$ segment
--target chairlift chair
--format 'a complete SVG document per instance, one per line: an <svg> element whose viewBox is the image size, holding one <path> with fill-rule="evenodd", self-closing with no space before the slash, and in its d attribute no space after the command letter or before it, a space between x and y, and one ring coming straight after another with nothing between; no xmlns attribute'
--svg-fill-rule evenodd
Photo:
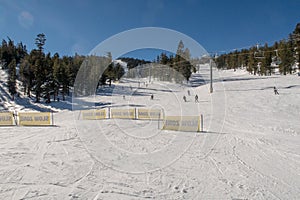
<svg viewBox="0 0 300 200"><path fill-rule="evenodd" d="M254 54L254 58L259 59L264 59L265 58L264 53L263 51L259 50L260 51L255 51Z"/></svg>
<svg viewBox="0 0 300 200"><path fill-rule="evenodd" d="M259 49L259 44L257 44L256 47L257 49L254 53L254 58L259 59L264 59L265 58L264 53L265 52Z"/></svg>
<svg viewBox="0 0 300 200"><path fill-rule="evenodd" d="M281 63L281 59L278 54L278 49L277 49L273 51L277 52L276 53L276 55L272 57L272 62L273 62L277 65L279 65Z"/></svg>
<svg viewBox="0 0 300 200"><path fill-rule="evenodd" d="M281 64L281 60L280 57L274 56L272 58L272 62L276 64L277 65Z"/></svg>

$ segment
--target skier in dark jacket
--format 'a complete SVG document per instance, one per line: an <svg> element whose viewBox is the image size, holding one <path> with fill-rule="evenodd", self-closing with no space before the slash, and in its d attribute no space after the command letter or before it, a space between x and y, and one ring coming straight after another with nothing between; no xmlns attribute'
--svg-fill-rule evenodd
<svg viewBox="0 0 300 200"><path fill-rule="evenodd" d="M198 95L196 93L195 98L195 102L198 103L199 103L198 99Z"/></svg>
<svg viewBox="0 0 300 200"><path fill-rule="evenodd" d="M277 88L274 86L274 93L275 95L279 95Z"/></svg>

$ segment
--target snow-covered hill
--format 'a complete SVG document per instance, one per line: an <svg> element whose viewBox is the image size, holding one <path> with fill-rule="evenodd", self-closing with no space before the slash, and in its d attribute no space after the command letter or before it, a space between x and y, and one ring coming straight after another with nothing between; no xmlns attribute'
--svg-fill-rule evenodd
<svg viewBox="0 0 300 200"><path fill-rule="evenodd" d="M145 80L123 79L112 87L99 89L97 95L83 100L99 108L113 107L118 108L134 107L163 108L166 115L204 115L204 132L200 133L165 131L160 131L158 121L124 120L117 119L82 121L78 116L78 111L63 110L54 115L56 127L0 127L0 199L174 199L300 199L300 127L299 123L300 103L300 78L296 76L253 76L241 70L214 71L214 92L210 95L208 86L209 74L209 66L202 66L199 73L194 74L189 84L179 85L172 83ZM274 95L273 86L278 87L279 95ZM194 94L199 95L199 103L194 102ZM67 102L55 102L57 108ZM187 96L187 102L183 102L182 97ZM152 93L155 100L149 99Z"/></svg>
<svg viewBox="0 0 300 200"><path fill-rule="evenodd" d="M122 67L127 68L127 63L119 59L115 60L112 62L115 64L120 64Z"/></svg>
<svg viewBox="0 0 300 200"><path fill-rule="evenodd" d="M119 59L115 60L113 60L113 62L115 65L118 64L122 66L125 72L129 71L128 70L127 65L127 63Z"/></svg>

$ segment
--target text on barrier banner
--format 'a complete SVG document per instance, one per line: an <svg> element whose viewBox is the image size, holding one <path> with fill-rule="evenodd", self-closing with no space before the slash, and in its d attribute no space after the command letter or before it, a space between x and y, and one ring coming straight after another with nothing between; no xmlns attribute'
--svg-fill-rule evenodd
<svg viewBox="0 0 300 200"><path fill-rule="evenodd" d="M163 128L161 128L165 130L184 131L190 131L197 132L202 131L200 127L202 127L201 124L201 117L199 116L166 116L164 120Z"/></svg>
<svg viewBox="0 0 300 200"><path fill-rule="evenodd" d="M150 119L157 120L161 119L161 110L159 109L138 109L138 119Z"/></svg>
<svg viewBox="0 0 300 200"><path fill-rule="evenodd" d="M104 109L98 110L94 109L92 110L83 110L81 111L82 119L86 120L90 120L105 119L106 117L106 110Z"/></svg>
<svg viewBox="0 0 300 200"><path fill-rule="evenodd" d="M111 118L127 119L135 119L135 109L111 109Z"/></svg>
<svg viewBox="0 0 300 200"><path fill-rule="evenodd" d="M13 113L9 112L2 112L4 113L0 113L0 126L13 125L14 125L13 118Z"/></svg>
<svg viewBox="0 0 300 200"><path fill-rule="evenodd" d="M19 113L19 125L28 125L32 126L47 125L51 125L51 121L50 112L26 112L24 113Z"/></svg>

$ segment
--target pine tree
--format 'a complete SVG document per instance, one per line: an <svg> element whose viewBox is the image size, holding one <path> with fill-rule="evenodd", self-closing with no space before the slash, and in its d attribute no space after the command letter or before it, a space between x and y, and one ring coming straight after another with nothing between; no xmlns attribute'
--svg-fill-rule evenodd
<svg viewBox="0 0 300 200"><path fill-rule="evenodd" d="M180 67L180 71L178 71L182 73L181 74L185 77L186 81L189 81L189 79L192 73L192 67L189 61L183 60L182 62L181 60Z"/></svg>
<svg viewBox="0 0 300 200"><path fill-rule="evenodd" d="M121 78L125 73L124 69L118 62L115 67L115 75L117 80L120 80Z"/></svg>
<svg viewBox="0 0 300 200"><path fill-rule="evenodd" d="M288 73L292 73L292 67L294 63L293 50L292 52L293 46L291 40L287 41L282 40L279 44L279 48L282 49L279 51L279 55L281 59L281 63L279 65L279 69L281 74L285 75Z"/></svg>
<svg viewBox="0 0 300 200"><path fill-rule="evenodd" d="M184 55L184 45L182 40L180 40L178 46L176 53L177 56L179 57L183 57Z"/></svg>
<svg viewBox="0 0 300 200"><path fill-rule="evenodd" d="M62 61L60 68L60 74L61 78L60 83L62 87L61 93L62 93L63 100L65 100L66 95L70 94L69 93L69 69L70 65L69 58L67 56L63 56Z"/></svg>
<svg viewBox="0 0 300 200"><path fill-rule="evenodd" d="M72 62L70 66L70 76L69 74L70 81L70 85L72 85L73 86L79 69L81 66L85 58L85 56L81 56L77 54L75 54L75 56L71 58Z"/></svg>
<svg viewBox="0 0 300 200"><path fill-rule="evenodd" d="M42 52L44 48L43 46L45 45L46 38L45 34L41 33L39 34L38 34L35 40L35 43L38 48L38 50Z"/></svg>
<svg viewBox="0 0 300 200"><path fill-rule="evenodd" d="M26 45L23 45L22 41L21 43L18 43L16 49L16 57L15 55L16 59L16 63L19 64L20 64L22 60L27 54Z"/></svg>
<svg viewBox="0 0 300 200"><path fill-rule="evenodd" d="M8 82L7 80L9 92L12 97L12 100L14 100L14 95L17 93L16 88L16 78L17 80L16 71L16 61L14 58L8 66Z"/></svg>
<svg viewBox="0 0 300 200"><path fill-rule="evenodd" d="M36 97L36 102L40 102L40 98L42 94L44 89L45 89L44 86L43 86L46 80L46 72L45 68L47 68L46 63L45 55L43 51L46 39L45 35L42 33L40 34L38 34L35 40L35 43L38 49L39 50L32 50L33 58L31 64L33 68L35 80L34 78L34 89Z"/></svg>
<svg viewBox="0 0 300 200"><path fill-rule="evenodd" d="M167 53L161 53L159 63L164 64L162 65L167 65L169 63L169 59L167 55L165 54Z"/></svg>
<svg viewBox="0 0 300 200"><path fill-rule="evenodd" d="M265 44L264 49L264 57L261 61L260 71L260 75L267 75L269 71L270 74L270 67L272 60L272 55L271 50L268 46L268 44Z"/></svg>
<svg viewBox="0 0 300 200"><path fill-rule="evenodd" d="M224 54L222 55L221 55L215 59L216 64L218 69L225 69L226 67L226 55Z"/></svg>
<svg viewBox="0 0 300 200"><path fill-rule="evenodd" d="M60 69L61 61L59 57L59 54L57 53L56 52L52 58L53 68L52 66L53 74L53 80L52 84L53 92L53 97L54 101L55 101L59 93L60 85L60 81L61 83L62 77L60 75Z"/></svg>
<svg viewBox="0 0 300 200"><path fill-rule="evenodd" d="M295 60L298 66L298 71L300 71L300 23L298 23L295 28L295 29L292 34L291 37L292 40L294 45L293 46L295 50L294 52Z"/></svg>
<svg viewBox="0 0 300 200"><path fill-rule="evenodd" d="M28 97L31 97L31 92L33 89L35 81L35 71L34 73L35 67L36 51L31 51L29 55L25 56L24 59L22 59L20 66L20 72L21 80L23 84L24 90L24 94L27 94Z"/></svg>
<svg viewBox="0 0 300 200"><path fill-rule="evenodd" d="M53 67L52 69L53 64L50 53L48 53L45 58L44 64L44 68L43 68L45 76L44 82L42 86L42 96L46 99L46 103L50 103L51 101L51 94L55 93L54 92L54 82Z"/></svg>
<svg viewBox="0 0 300 200"><path fill-rule="evenodd" d="M9 63L7 63L9 60L8 48L8 44L7 44L6 40L3 39L2 42L1 46L1 50L0 59L2 66L3 69L7 68L7 67Z"/></svg>
<svg viewBox="0 0 300 200"><path fill-rule="evenodd" d="M40 102L40 98L42 93L42 86L45 80L45 74L43 69L45 64L44 59L44 54L40 52L36 51L35 52L37 55L37 59L33 61L34 77L35 77L34 82L34 89L36 97L36 102L38 103Z"/></svg>
<svg viewBox="0 0 300 200"><path fill-rule="evenodd" d="M189 50L187 49L184 50L184 45L182 41L180 39L180 42L179 42L175 57L172 63L173 63L173 68L183 76L186 80L187 81L189 81L189 79L192 73L192 66L189 60L187 60L190 56ZM175 74L175 81L178 82L182 81L179 75L180 74ZM183 54L187 53L186 54L186 55Z"/></svg>
<svg viewBox="0 0 300 200"><path fill-rule="evenodd" d="M2 42L1 59L3 67L2 67L3 69L7 69L9 64L16 58L16 49L14 45L14 41L12 41L9 37L7 43L4 39Z"/></svg>
<svg viewBox="0 0 300 200"><path fill-rule="evenodd" d="M257 67L257 62L254 57L255 52L256 48L257 47L254 47L250 49L249 54L248 61L247 70L250 74L254 73L254 75L256 74L256 70L255 70Z"/></svg>

